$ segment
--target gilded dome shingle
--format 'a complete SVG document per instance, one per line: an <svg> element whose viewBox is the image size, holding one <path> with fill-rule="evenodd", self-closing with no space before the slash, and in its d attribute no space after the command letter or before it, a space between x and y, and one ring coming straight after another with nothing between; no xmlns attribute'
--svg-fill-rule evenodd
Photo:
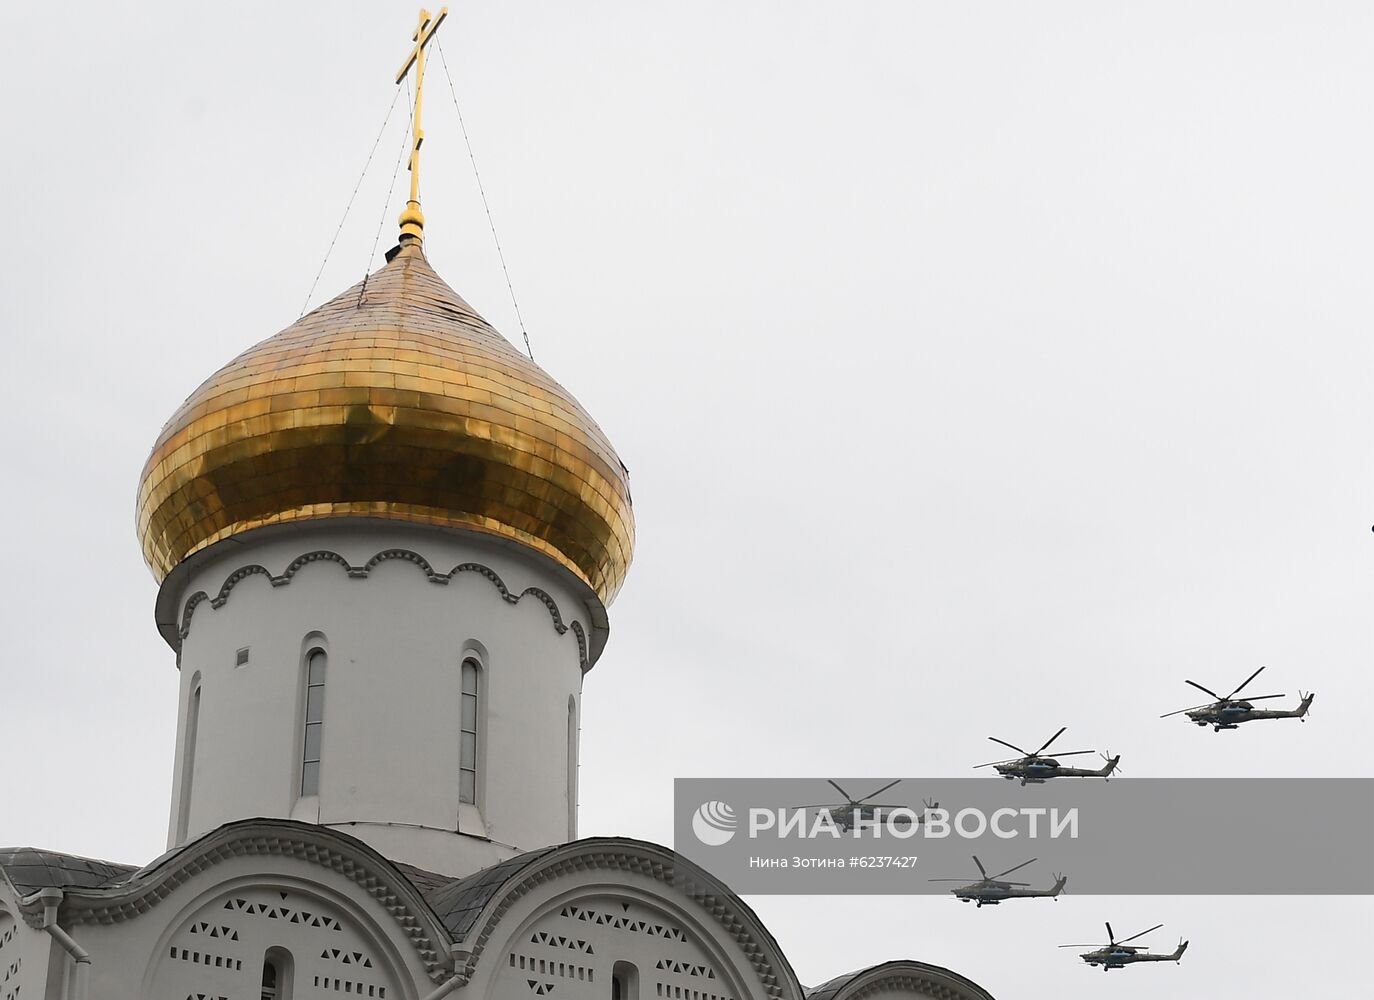
<svg viewBox="0 0 1374 1000"><path fill-rule="evenodd" d="M477 530L520 543L567 567L609 605L622 583L632 556L634 532L627 471L595 422L568 392L506 341L433 271L417 245L409 245L372 276L236 358L198 388L167 423L144 466L137 498L137 527L146 560L160 582L184 558L216 542L263 525L329 517L367 516Z"/></svg>

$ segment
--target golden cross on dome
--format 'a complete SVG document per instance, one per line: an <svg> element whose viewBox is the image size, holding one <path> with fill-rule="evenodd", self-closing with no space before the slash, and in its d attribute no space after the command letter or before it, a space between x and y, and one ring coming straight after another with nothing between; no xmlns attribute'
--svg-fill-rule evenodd
<svg viewBox="0 0 1374 1000"><path fill-rule="evenodd" d="M410 182L410 197L400 217L401 236L403 243L408 239L421 241L424 218L419 202L419 155L424 136L421 126L421 115L425 62L425 47L448 14L448 7L442 7L437 15L431 15L427 10L421 9L417 28L412 37L415 44L396 76L395 82L399 85L414 65L415 69L414 106L412 119L413 141L409 160Z"/></svg>

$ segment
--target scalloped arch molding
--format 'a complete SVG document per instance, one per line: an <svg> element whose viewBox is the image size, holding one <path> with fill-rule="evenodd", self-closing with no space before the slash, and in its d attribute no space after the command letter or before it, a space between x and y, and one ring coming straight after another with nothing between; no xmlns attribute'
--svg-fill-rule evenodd
<svg viewBox="0 0 1374 1000"><path fill-rule="evenodd" d="M584 672L589 669L587 637L582 624L575 619L565 622L556 602L547 592L537 587L527 587L518 594L513 593L493 569L475 562L462 562L447 572L436 571L424 557L410 549L390 548L379 552L361 566L353 566L340 554L331 550L314 550L294 559L280 575L275 575L260 564L251 564L234 571L227 577L214 598L204 590L196 591L185 601L177 633L177 650L189 634L194 613L200 604L208 601L212 609L219 609L226 604L235 586L249 577L266 576L273 587L287 586L301 568L311 563L324 561L339 565L350 579L366 580L377 565L392 560L401 560L415 565L431 583L446 586L462 573L475 573L492 583L507 603L516 605L526 596L532 596L547 608L556 632L561 636L571 630L577 639L579 663Z"/></svg>

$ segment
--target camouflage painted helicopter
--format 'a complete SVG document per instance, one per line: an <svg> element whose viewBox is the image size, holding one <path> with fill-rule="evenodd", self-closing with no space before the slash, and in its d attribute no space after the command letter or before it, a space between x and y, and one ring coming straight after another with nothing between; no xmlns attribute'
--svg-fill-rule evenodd
<svg viewBox="0 0 1374 1000"><path fill-rule="evenodd" d="M1169 954L1146 955L1149 949L1145 946L1131 945L1126 943L1160 928L1163 923L1118 942L1114 938L1110 923L1105 923L1110 943L1080 955L1083 961L1091 966L1100 965L1104 972L1131 964L1147 962L1179 961L1190 942L1181 940L1175 951ZM1064 948L1093 947L1092 945L1068 944L1058 946Z"/></svg>
<svg viewBox="0 0 1374 1000"><path fill-rule="evenodd" d="M815 809L827 812L835 826L843 832L847 832L862 824L871 824L880 820L880 813L892 813L897 810L906 810L911 807L873 803L869 800L897 785L902 779L895 780L864 797L855 799L834 780L827 779L828 784L835 788L847 801L843 804L806 805L795 808L806 810ZM927 799L923 804L926 810L938 809L938 803ZM916 823L920 824L921 818L918 813Z"/></svg>
<svg viewBox="0 0 1374 1000"><path fill-rule="evenodd" d="M1304 695L1300 693L1300 704L1292 711L1255 709L1252 703L1256 701L1284 697L1279 694L1238 698L1234 697L1264 670L1262 666L1230 693L1224 697L1189 679L1186 683L1212 696L1217 701L1164 714L1160 718L1185 713L1193 724L1202 727L1212 725L1217 732L1237 728L1240 723L1264 719L1297 718L1304 721L1315 695L1310 693Z"/></svg>
<svg viewBox="0 0 1374 1000"><path fill-rule="evenodd" d="M985 763L976 766L977 768L993 766L1000 776L1008 780L1020 780L1022 785L1029 783L1042 783L1048 779L1058 777L1101 777L1107 780L1117 769L1119 756L1104 756L1106 763L1103 768L1094 770L1061 766L1057 758L1094 753L1090 750L1059 753L1054 758L1043 756L1044 751L1068 728L1063 727L1034 752L1028 752L1021 748L994 737L988 737L994 742L1014 750L1023 755L1019 758Z"/></svg>
<svg viewBox="0 0 1374 1000"><path fill-rule="evenodd" d="M1061 893L1067 880L1065 875L1055 874L1055 883L1052 888L1039 890L1027 888L1028 883L1004 881L1004 877L1038 860L1034 858L998 874L990 876L979 859L973 855L973 860L981 875L981 879L950 890L961 902L975 902L978 909L985 905L997 905L1005 899L1040 897L1055 898ZM933 882L965 882L962 878L938 878L927 880Z"/></svg>

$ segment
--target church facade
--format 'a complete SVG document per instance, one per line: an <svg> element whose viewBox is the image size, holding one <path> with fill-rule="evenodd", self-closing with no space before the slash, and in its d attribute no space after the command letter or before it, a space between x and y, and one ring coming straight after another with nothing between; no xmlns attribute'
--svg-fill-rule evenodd
<svg viewBox="0 0 1374 1000"><path fill-rule="evenodd" d="M443 996L487 1000L732 1000L987 999L990 994L959 974L915 961L895 961L804 989L776 940L728 886L663 846L624 838L576 839L577 753L582 682L607 642L609 606L627 573L635 539L628 473L601 430L571 395L497 333L433 271L424 255L418 201L403 216L402 241L378 272L228 364L195 390L163 429L141 474L136 521L145 557L160 584L155 617L180 670L178 735L166 854L139 867L26 848L0 850L0 1000L430 1000Z"/></svg>

